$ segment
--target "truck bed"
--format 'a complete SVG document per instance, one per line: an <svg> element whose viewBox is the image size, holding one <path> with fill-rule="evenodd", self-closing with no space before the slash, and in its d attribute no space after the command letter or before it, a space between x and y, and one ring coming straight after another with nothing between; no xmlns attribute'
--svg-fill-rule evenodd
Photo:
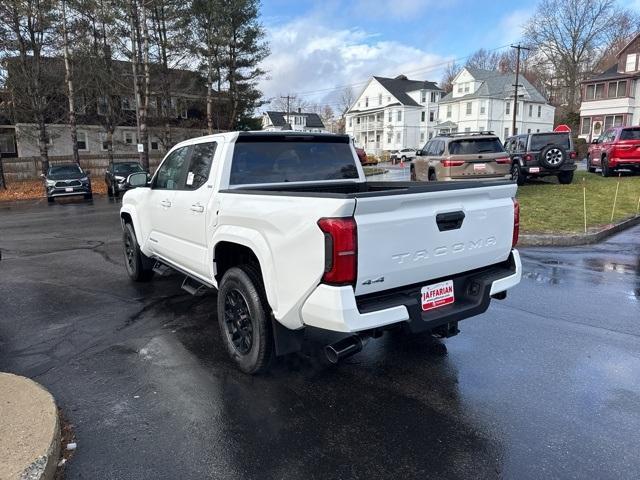
<svg viewBox="0 0 640 480"><path fill-rule="evenodd" d="M482 187L502 186L513 182L501 180L497 181L434 182L400 182L396 181L378 182L325 182L290 185L264 185L241 187L220 191L224 193L243 194L291 196L331 198L342 198L347 199L425 193L432 192L463 190Z"/></svg>

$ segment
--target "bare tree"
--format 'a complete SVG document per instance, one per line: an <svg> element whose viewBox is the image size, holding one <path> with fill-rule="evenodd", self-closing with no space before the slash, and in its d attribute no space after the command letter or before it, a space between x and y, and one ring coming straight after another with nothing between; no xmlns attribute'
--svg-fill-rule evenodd
<svg viewBox="0 0 640 480"><path fill-rule="evenodd" d="M147 8L144 0L131 0L129 11L130 32L130 57L132 69L134 91L136 107L136 118L138 129L138 142L143 145L140 153L140 162L145 169L149 170L147 117L150 92L149 43L148 39Z"/></svg>
<svg viewBox="0 0 640 480"><path fill-rule="evenodd" d="M577 112L579 105L579 90L580 82L593 71L602 50L618 29L618 20L624 12L613 0L540 0L534 15L525 27L525 37L529 45L535 49L534 54L544 59L566 90L566 103L569 112Z"/></svg>
<svg viewBox="0 0 640 480"><path fill-rule="evenodd" d="M12 92L14 109L21 112L24 117L36 122L38 141L43 173L49 168L47 120L51 113L49 109L54 91L58 86L55 82L48 81L47 76L53 72L47 70L46 54L52 47L52 36L55 19L54 1L50 0L0 1L0 50L7 61L6 66L8 71L7 86Z"/></svg>
<svg viewBox="0 0 640 480"><path fill-rule="evenodd" d="M67 28L67 0L62 0L61 10L62 18L62 29L63 51L65 70L65 81L67 89L68 103L68 120L70 129L73 157L74 161L79 164L80 161L77 140L77 127L75 107L75 95L71 62L69 50L69 38Z"/></svg>
<svg viewBox="0 0 640 480"><path fill-rule="evenodd" d="M455 78L458 74L462 68L454 61L447 64L441 82L441 87L446 93L450 93L453 89L452 83Z"/></svg>
<svg viewBox="0 0 640 480"><path fill-rule="evenodd" d="M482 48L473 53L467 60L464 67L468 67L486 70L498 70L501 58L500 53Z"/></svg>
<svg viewBox="0 0 640 480"><path fill-rule="evenodd" d="M295 112L297 111L312 112L314 106L312 103L294 95L288 95L280 94L271 101L270 108L276 111L285 112Z"/></svg>

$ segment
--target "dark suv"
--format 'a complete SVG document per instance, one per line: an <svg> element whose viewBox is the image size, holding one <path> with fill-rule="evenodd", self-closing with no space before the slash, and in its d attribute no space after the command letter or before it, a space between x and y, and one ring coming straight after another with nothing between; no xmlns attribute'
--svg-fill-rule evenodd
<svg viewBox="0 0 640 480"><path fill-rule="evenodd" d="M83 195L85 199L92 199L92 189L88 171L84 171L81 167L74 163L68 164L61 164L50 166L46 174L41 175L44 180L45 186L45 193L49 203L53 203L55 198L66 196L74 196Z"/></svg>
<svg viewBox="0 0 640 480"><path fill-rule="evenodd" d="M134 173L141 173L146 172L138 162L131 161L129 162L120 162L109 165L105 173L105 181L107 192L109 197L118 197L120 193L132 188L127 181L129 176Z"/></svg>
<svg viewBox="0 0 640 480"><path fill-rule="evenodd" d="M518 185L524 185L527 179L548 176L557 176L560 184L570 184L574 177L576 153L570 134L565 132L546 132L544 133L533 133L517 135L506 139L505 148L510 155L512 160L511 172L513 180L517 181Z"/></svg>

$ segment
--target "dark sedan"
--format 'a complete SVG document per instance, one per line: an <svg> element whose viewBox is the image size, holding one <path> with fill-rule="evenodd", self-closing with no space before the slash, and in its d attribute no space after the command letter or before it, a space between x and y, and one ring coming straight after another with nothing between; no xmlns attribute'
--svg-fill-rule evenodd
<svg viewBox="0 0 640 480"><path fill-rule="evenodd" d="M68 164L60 164L51 166L43 176L45 184L45 191L48 202L53 203L56 197L75 196L83 195L85 199L92 199L92 189L88 171L84 171L80 166L74 163Z"/></svg>
<svg viewBox="0 0 640 480"><path fill-rule="evenodd" d="M133 162L124 162L112 163L107 169L105 175L105 181L108 195L111 197L118 197L120 193L132 188L127 181L129 175L134 173L145 172L142 166L137 162L131 161Z"/></svg>

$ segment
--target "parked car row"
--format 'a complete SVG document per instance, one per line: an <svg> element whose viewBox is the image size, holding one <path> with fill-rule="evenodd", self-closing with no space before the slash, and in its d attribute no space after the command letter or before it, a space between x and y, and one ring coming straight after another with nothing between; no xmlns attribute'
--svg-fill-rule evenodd
<svg viewBox="0 0 640 480"><path fill-rule="evenodd" d="M93 193L89 170L83 170L77 163L66 163L51 166L45 174L41 175L44 181L45 194L49 204L53 203L55 199L61 197L82 196L88 200L93 198ZM109 165L105 173L105 183L109 197L118 197L122 193L132 188L128 178L135 173L146 173L149 179L149 173L137 162L115 162Z"/></svg>

